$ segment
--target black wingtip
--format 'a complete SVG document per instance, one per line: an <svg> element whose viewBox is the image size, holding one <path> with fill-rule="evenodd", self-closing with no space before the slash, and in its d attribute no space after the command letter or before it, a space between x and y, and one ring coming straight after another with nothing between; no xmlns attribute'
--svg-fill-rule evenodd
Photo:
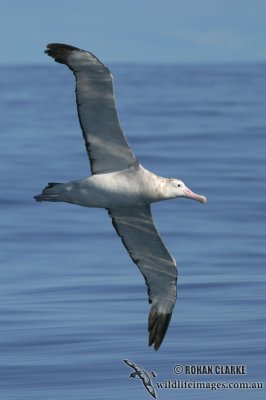
<svg viewBox="0 0 266 400"><path fill-rule="evenodd" d="M77 52L89 55L90 56L83 59L86 60L87 65L94 64L96 63L97 65L103 67L106 72L110 73L109 69L92 53L70 45L58 43L51 43L47 45L47 49L43 52L46 54L51 57L57 62L62 64L66 64L71 70L74 70L73 66L71 66L71 62L70 62L69 58L73 52ZM93 64L92 62L93 59Z"/></svg>
<svg viewBox="0 0 266 400"><path fill-rule="evenodd" d="M57 43L51 43L47 45L47 49L43 52L46 54L53 58L54 58L55 61L59 63L66 64L68 56L74 51L84 51L76 47L70 45Z"/></svg>
<svg viewBox="0 0 266 400"><path fill-rule="evenodd" d="M158 310L157 304L153 305L150 312L148 321L149 339L149 346L150 346L154 345L154 349L157 351L160 347L167 331L169 324L171 319L172 313L165 313Z"/></svg>

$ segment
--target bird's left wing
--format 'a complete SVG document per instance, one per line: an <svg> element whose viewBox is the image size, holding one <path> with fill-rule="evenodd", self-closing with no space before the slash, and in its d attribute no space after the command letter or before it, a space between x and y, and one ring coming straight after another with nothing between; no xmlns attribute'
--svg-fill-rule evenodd
<svg viewBox="0 0 266 400"><path fill-rule="evenodd" d="M49 44L45 52L57 62L67 65L74 73L76 80L76 100L79 119L88 155L90 160L91 170L93 174L112 172L125 169L132 165L138 163L137 159L130 148L121 128L116 108L112 76L108 68L96 58L93 54L75 47L63 44L56 43Z"/></svg>
<svg viewBox="0 0 266 400"><path fill-rule="evenodd" d="M119 209L109 209L108 211L116 230L133 261L136 263L144 277L148 287L149 301L152 304L149 316L148 326L149 334L149 345L154 345L155 350L158 350L163 340L169 324L176 299L176 286L177 274L175 261L170 254L161 239L152 219L150 208L147 204L140 207Z"/></svg>

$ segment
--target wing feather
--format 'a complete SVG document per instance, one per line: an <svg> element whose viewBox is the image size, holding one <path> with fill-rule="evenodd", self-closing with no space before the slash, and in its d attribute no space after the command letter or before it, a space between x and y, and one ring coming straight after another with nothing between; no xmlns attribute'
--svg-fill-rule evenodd
<svg viewBox="0 0 266 400"><path fill-rule="evenodd" d="M136 263L144 277L148 288L149 302L152 304L148 320L149 340L149 346L154 345L155 350L158 350L167 331L176 299L176 287L177 273L175 261L170 254L161 239L152 219L150 208L148 205L136 208L124 209L117 210L113 209L108 210L114 226L129 254L133 261Z"/></svg>
<svg viewBox="0 0 266 400"><path fill-rule="evenodd" d="M57 62L67 65L74 73L76 80L76 100L79 119L88 155L90 160L92 174L112 172L122 170L138 163L136 158L128 144L121 127L117 113L113 88L112 76L108 68L101 63L94 55L90 53L69 45L54 43L48 45L45 52Z"/></svg>

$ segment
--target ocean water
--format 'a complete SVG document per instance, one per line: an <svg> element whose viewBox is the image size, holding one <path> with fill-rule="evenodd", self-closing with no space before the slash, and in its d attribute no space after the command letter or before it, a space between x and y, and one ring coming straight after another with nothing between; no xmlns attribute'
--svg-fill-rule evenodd
<svg viewBox="0 0 266 400"><path fill-rule="evenodd" d="M128 359L157 374L152 379L158 399L265 399L265 389L210 389L210 383L265 383L266 357L265 312L266 274L265 187L266 157L266 83L265 64L181 65L111 65L121 123L132 147L143 166L162 176L181 178L193 191L206 195L209 201L204 205L184 199L166 201L153 206L154 220L167 246L177 261L179 276L177 301L169 330L158 353L147 346L147 319L149 308L145 284L141 275L126 253L104 210L88 209L61 203L36 203L33 199L49 181L62 182L90 175L89 165L76 115L73 78L68 70L61 65L49 66L2 66L0 77L0 176L1 180L0 259L1 263L0 356L0 399L28 400L147 399L151 397L139 379L129 379L130 369L122 360ZM186 365L245 365L245 375L216 374L189 375ZM176 380L194 385L198 382L209 383L209 388L158 388L158 383L168 381L174 386ZM184 367L181 375L173 372L176 365Z"/></svg>

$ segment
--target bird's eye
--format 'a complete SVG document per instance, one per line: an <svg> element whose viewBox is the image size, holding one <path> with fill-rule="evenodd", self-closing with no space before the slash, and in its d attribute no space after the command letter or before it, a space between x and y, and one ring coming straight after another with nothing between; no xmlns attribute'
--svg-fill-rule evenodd
<svg viewBox="0 0 266 400"><path fill-rule="evenodd" d="M178 184L178 187L181 187L181 184Z"/></svg>

